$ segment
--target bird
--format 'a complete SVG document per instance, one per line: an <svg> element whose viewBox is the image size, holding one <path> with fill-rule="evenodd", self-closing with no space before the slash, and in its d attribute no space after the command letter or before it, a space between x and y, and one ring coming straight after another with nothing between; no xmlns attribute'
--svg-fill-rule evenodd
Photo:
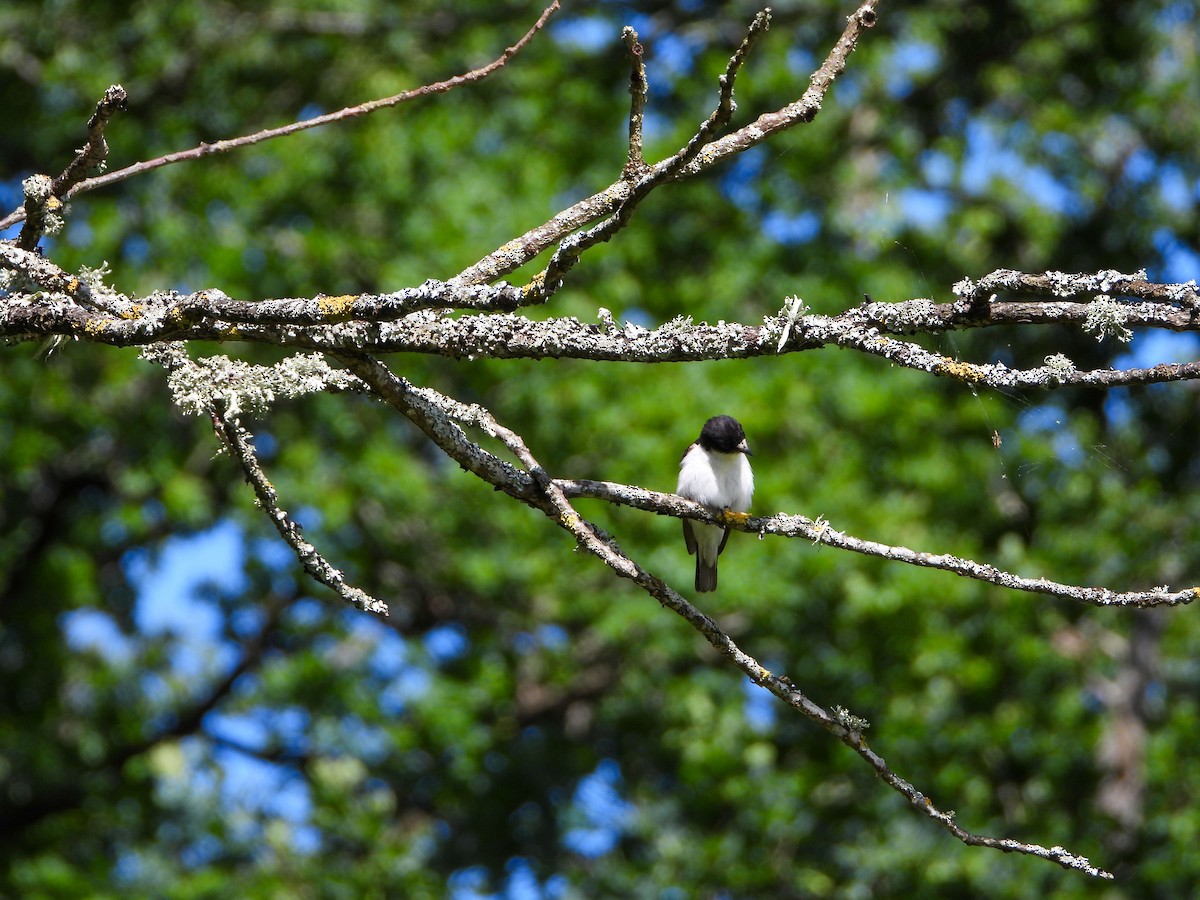
<svg viewBox="0 0 1200 900"><path fill-rule="evenodd" d="M706 421L697 440L690 444L680 460L680 470L676 493L684 498L709 506L740 512L748 511L754 488L753 475L748 458L751 454L742 425L730 415L718 415ZM696 555L695 588L697 592L710 592L717 588L717 561L729 537L730 528L684 519L682 523L685 542L689 555Z"/></svg>

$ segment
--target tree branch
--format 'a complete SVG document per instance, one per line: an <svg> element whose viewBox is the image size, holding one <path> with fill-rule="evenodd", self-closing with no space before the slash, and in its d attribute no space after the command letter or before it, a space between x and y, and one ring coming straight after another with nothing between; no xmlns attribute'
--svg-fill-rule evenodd
<svg viewBox="0 0 1200 900"><path fill-rule="evenodd" d="M1200 594L1200 587L1173 592L1161 587L1150 591L1117 592L1107 588L1069 585L1042 578L1021 577L987 564L948 554L935 554L858 538L833 529L823 518L813 520L803 516L782 514L764 517L713 510L675 495L647 490L639 487L605 481L560 479L555 483L567 497L599 499L672 517L690 519L760 536L771 535L808 540L813 543L924 568L931 568L1010 589L1064 598L1099 607L1143 607L1190 605Z"/></svg>
<svg viewBox="0 0 1200 900"><path fill-rule="evenodd" d="M284 540L294 551L306 573L315 580L331 588L347 602L362 610L385 616L389 613L387 605L346 582L343 573L328 563L312 544L304 539L301 528L279 504L277 492L262 469L252 444L252 436L242 425L227 400L216 397L202 403L207 411L216 434L242 468L246 478L253 488L259 504ZM203 380L205 375L200 366L189 358L180 345L164 345L147 354L148 358L164 366L168 371L189 370L193 381Z"/></svg>
<svg viewBox="0 0 1200 900"><path fill-rule="evenodd" d="M629 146L626 164L622 174L622 180L633 180L645 170L646 164L643 157L643 135L644 113L647 98L648 88L643 56L643 48L639 41L637 32L629 25L622 30L622 38L631 59L630 87L631 103L629 119Z"/></svg>
<svg viewBox="0 0 1200 900"><path fill-rule="evenodd" d="M615 542L576 511L567 498L564 485L546 472L518 434L503 426L483 406L460 404L429 389L415 389L375 360L349 358L350 367L391 404L428 434L464 468L474 472L497 488L539 510L573 536L578 546L599 558L618 575L632 581L660 603L686 620L720 653L760 687L766 689L859 754L889 786L907 798L911 805L964 843L1039 857L1095 877L1110 879L1112 875L1059 846L1048 848L1035 844L974 834L956 824L953 813L940 811L929 798L890 769L885 760L868 746L861 732L866 723L839 709L831 713L809 699L790 679L775 675L742 650L713 620L661 580L620 551ZM491 455L467 439L458 426L446 429L447 417L460 418L503 442L527 469L517 479L513 469L477 467L479 454Z"/></svg>
<svg viewBox="0 0 1200 900"><path fill-rule="evenodd" d="M849 18L847 26L823 63L811 77L809 87L799 100L777 111L763 114L752 123L731 134L699 147L672 177L676 180L695 176L780 132L798 124L812 121L820 110L825 94L837 76L842 72L863 31L875 25L878 0L865 0ZM519 237L505 244L463 271L453 280L457 283L473 284L491 282L517 269L577 229L617 211L637 189L637 185L627 180L619 180L607 188L577 203ZM651 167L645 178L656 179L664 169L675 166L678 157L674 156Z"/></svg>
<svg viewBox="0 0 1200 900"><path fill-rule="evenodd" d="M586 231L568 237L561 242L544 270L535 276L526 288L546 300L561 286L564 277L577 263L586 250L608 241L627 225L638 205L656 188L675 179L700 153L708 138L725 127L731 118L736 107L732 98L735 80L748 52L758 37L769 28L769 10L756 15L744 40L728 63L725 74L719 79L720 87L717 105L684 147L637 179L632 189L610 216ZM631 125L631 150L633 138Z"/></svg>
<svg viewBox="0 0 1200 900"><path fill-rule="evenodd" d="M109 151L104 135L109 121L116 113L127 109L127 94L123 86L115 83L107 89L87 124L88 134L87 142L60 176L53 181L53 195L61 198L67 196L75 186L81 182L89 170L106 164Z"/></svg>
<svg viewBox="0 0 1200 900"><path fill-rule="evenodd" d="M631 325L614 329L568 317L534 320L510 313L450 317L446 308L477 309L514 308L538 301L538 291L502 284L486 286L434 281L392 293L242 302L213 289L183 296L166 292L134 299L95 289L36 254L0 241L0 264L47 288L49 296L16 293L0 309L0 337L30 340L59 335L117 346L143 346L166 340L242 341L329 352L412 352L456 358L536 359L563 358L650 363L752 358L812 350L831 345L881 357L894 364L969 383L1007 389L1132 386L1200 378L1200 362L1162 364L1147 368L1078 370L1070 360L1058 355L1031 369L959 361L890 335L1022 324L1076 324L1091 328L1097 301L988 302L985 317L964 314L956 305L917 299L893 303L868 302L834 316L766 316L762 325L695 325L682 317L653 330ZM1104 312L1118 328L1149 327L1200 333L1200 314L1189 307L1196 290L1193 284L1142 284L1136 288L1143 295L1174 300L1131 303L1114 299ZM1112 285L1103 298L1123 296Z"/></svg>
<svg viewBox="0 0 1200 900"><path fill-rule="evenodd" d="M63 199L113 184L167 165L231 151L312 128L368 114L428 95L447 92L461 86L482 80L504 66L531 41L560 7L560 0L553 0L525 35L493 61L481 67L448 79L405 91L391 97L374 100L302 121L227 140L201 144L194 148L165 155L151 160L143 161L110 173L78 182L65 193ZM0 232L25 217L23 210L17 210L0 220Z"/></svg>

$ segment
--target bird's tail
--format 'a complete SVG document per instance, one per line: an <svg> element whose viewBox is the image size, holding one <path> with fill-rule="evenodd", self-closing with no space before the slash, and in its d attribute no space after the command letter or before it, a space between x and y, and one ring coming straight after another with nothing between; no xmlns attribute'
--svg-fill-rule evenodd
<svg viewBox="0 0 1200 900"><path fill-rule="evenodd" d="M700 592L711 592L717 588L717 565L715 561L710 565L704 562L701 554L697 554L695 578L695 591Z"/></svg>

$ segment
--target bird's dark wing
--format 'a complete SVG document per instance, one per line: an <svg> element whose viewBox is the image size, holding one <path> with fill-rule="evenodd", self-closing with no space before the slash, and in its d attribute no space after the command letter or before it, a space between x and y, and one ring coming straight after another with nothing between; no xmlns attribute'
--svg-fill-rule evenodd
<svg viewBox="0 0 1200 900"><path fill-rule="evenodd" d="M731 531L731 528L725 528L723 536L720 544L717 549L717 555L719 555L724 549Z"/></svg>
<svg viewBox="0 0 1200 900"><path fill-rule="evenodd" d="M695 554L697 550L697 542L692 527L692 522L686 519L682 521L683 531L687 552L691 555Z"/></svg>

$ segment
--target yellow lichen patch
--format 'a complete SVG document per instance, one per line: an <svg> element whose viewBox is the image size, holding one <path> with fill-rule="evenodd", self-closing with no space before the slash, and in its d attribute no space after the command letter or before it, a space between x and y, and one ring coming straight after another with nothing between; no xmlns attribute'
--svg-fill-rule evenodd
<svg viewBox="0 0 1200 900"><path fill-rule="evenodd" d="M353 305L357 298L353 295L339 295L337 296L324 296L317 298L318 308L323 316L334 318L348 317L352 313Z"/></svg>
<svg viewBox="0 0 1200 900"><path fill-rule="evenodd" d="M84 324L83 329L85 334L94 335L103 334L107 329L107 323L101 319L93 318L87 320Z"/></svg>
<svg viewBox="0 0 1200 900"><path fill-rule="evenodd" d="M533 293L539 293L543 290L545 277L545 270L533 276L529 282L521 288L523 297L527 297Z"/></svg>
<svg viewBox="0 0 1200 900"><path fill-rule="evenodd" d="M986 380L985 374L977 367L969 363L947 359L933 368L934 374L951 376L967 382L982 382Z"/></svg>
<svg viewBox="0 0 1200 900"><path fill-rule="evenodd" d="M141 318L143 315L143 307L139 304L133 304L125 310L121 311L118 311L118 315L123 319L127 320Z"/></svg>
<svg viewBox="0 0 1200 900"><path fill-rule="evenodd" d="M747 513L727 510L722 514L725 520L734 522L738 524L745 524L751 516Z"/></svg>
<svg viewBox="0 0 1200 900"><path fill-rule="evenodd" d="M66 285L67 289L67 293L73 294L80 288L80 282L78 278L72 277L68 279Z"/></svg>

